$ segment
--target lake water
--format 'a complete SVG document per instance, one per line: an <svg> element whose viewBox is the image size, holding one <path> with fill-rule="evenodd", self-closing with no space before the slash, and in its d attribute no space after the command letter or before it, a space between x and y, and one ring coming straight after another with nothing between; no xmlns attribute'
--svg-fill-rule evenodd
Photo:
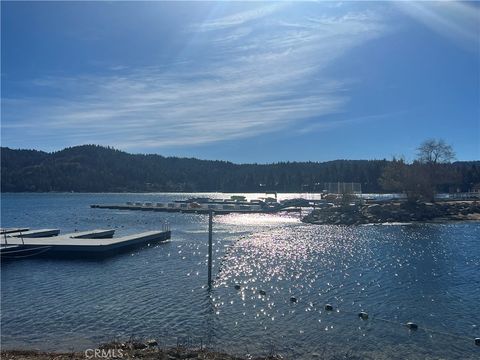
<svg viewBox="0 0 480 360"><path fill-rule="evenodd" d="M214 217L214 265L215 285L211 293L206 289L207 233L208 220L206 215L90 209L89 205L95 203L123 203L127 201L162 201L188 198L197 194L1 194L1 227L60 228L62 233L97 228L117 228L116 236L161 228L163 221L169 221L173 236L170 242L101 260L60 260L34 259L1 263L1 340L3 348L27 348L47 350L81 350L115 338L126 339L132 336L156 338L162 347L178 343L204 344L240 355L276 352L293 359L309 359L316 355L347 353L386 359L480 359L480 346L474 346L474 337L480 337L480 223L356 226L315 226L301 223L296 215L233 214ZM419 324L419 330L413 332L400 324L413 321ZM369 321L360 320L356 314L362 310L369 312ZM326 302L334 306L333 312L323 310ZM219 198L229 194L201 194ZM235 290L235 284L242 284L242 290ZM289 301L292 296L298 298L296 304Z"/></svg>

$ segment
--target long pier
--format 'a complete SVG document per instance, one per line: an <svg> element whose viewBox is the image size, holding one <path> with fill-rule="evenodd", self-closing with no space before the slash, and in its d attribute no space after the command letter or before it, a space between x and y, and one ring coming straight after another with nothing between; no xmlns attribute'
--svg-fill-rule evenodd
<svg viewBox="0 0 480 360"><path fill-rule="evenodd" d="M105 204L95 204L90 206L93 208L103 209L126 210L153 211L157 212L182 213L210 214L209 213L213 209L197 208L170 208L140 205ZM260 209L256 210L232 209L216 209L212 211L214 211L217 215L233 213L269 213L276 212L273 210L268 210Z"/></svg>
<svg viewBox="0 0 480 360"><path fill-rule="evenodd" d="M277 206L263 207L252 208L252 207L228 205L207 205L204 207L160 207L149 204L143 204L137 203L139 204L95 204L91 205L91 208L102 209L125 210L148 211L159 212L180 213L208 214L212 211L214 211L216 215L224 215L232 213L248 214L255 213L263 213L292 212L297 212L301 211L300 207L295 206L278 204Z"/></svg>

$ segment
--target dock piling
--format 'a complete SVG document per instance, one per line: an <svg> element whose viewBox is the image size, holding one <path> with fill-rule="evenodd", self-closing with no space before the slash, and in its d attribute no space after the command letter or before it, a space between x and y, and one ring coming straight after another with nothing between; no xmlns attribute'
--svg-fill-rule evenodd
<svg viewBox="0 0 480 360"><path fill-rule="evenodd" d="M213 217L213 211L209 211L209 227L208 248L208 287L209 291L211 289L212 281L212 237Z"/></svg>

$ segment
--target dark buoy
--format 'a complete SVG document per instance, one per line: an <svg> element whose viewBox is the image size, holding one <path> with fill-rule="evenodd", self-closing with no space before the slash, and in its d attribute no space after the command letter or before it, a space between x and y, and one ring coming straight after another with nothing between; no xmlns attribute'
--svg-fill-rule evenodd
<svg viewBox="0 0 480 360"><path fill-rule="evenodd" d="M324 309L328 311L332 311L333 310L333 306L330 304L326 304L324 307Z"/></svg>
<svg viewBox="0 0 480 360"><path fill-rule="evenodd" d="M418 329L418 325L416 323L410 322L408 322L404 325L406 326L410 329L412 330L416 330Z"/></svg>
<svg viewBox="0 0 480 360"><path fill-rule="evenodd" d="M290 300L292 303L296 303L297 301L297 299L296 298L292 296L291 298L290 296Z"/></svg>
<svg viewBox="0 0 480 360"><path fill-rule="evenodd" d="M367 320L368 318L368 313L363 311L362 311L358 313L358 317L362 319L363 320Z"/></svg>
<svg viewBox="0 0 480 360"><path fill-rule="evenodd" d="M263 296L267 294L266 293L264 290L259 290L259 294Z"/></svg>
<svg viewBox="0 0 480 360"><path fill-rule="evenodd" d="M238 284L237 284L233 287L237 290L240 290L241 288L242 287Z"/></svg>
<svg viewBox="0 0 480 360"><path fill-rule="evenodd" d="M480 346L480 338L475 338L475 345Z"/></svg>

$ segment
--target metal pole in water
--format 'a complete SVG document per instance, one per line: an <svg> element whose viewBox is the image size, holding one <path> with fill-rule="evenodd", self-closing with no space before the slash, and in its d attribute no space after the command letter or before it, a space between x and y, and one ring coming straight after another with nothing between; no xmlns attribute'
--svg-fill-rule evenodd
<svg viewBox="0 0 480 360"><path fill-rule="evenodd" d="M208 289L211 289L212 279L212 235L213 215L213 211L209 211L209 228L208 249Z"/></svg>

